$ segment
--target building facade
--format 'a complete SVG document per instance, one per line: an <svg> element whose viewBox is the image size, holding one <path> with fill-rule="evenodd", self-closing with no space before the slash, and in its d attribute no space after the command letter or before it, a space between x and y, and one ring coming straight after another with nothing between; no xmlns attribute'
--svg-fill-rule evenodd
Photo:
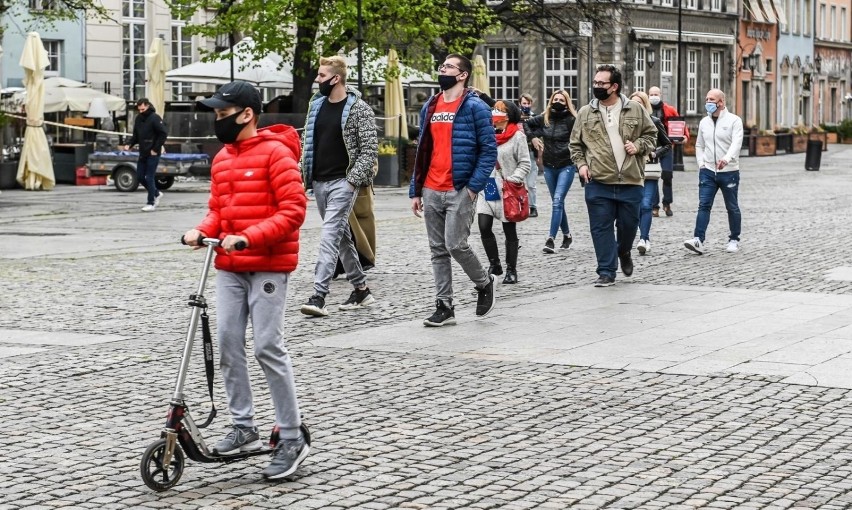
<svg viewBox="0 0 852 510"><path fill-rule="evenodd" d="M852 13L852 0L817 0L814 33L814 57L812 103L812 124L836 124L847 118L852 117L852 93L850 86L852 67L852 33L850 33L850 17Z"/></svg>
<svg viewBox="0 0 852 510"><path fill-rule="evenodd" d="M777 59L776 125L783 128L811 124L810 114L812 98L811 92L814 73L814 36L812 11L813 5L812 0L772 0L775 11L768 13L759 13L762 17L773 13L778 32Z"/></svg>

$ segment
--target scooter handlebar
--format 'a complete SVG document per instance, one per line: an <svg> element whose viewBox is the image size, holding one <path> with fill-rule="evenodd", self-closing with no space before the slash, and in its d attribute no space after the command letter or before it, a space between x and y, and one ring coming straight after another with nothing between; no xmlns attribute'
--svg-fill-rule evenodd
<svg viewBox="0 0 852 510"><path fill-rule="evenodd" d="M214 238L206 238L200 235L196 242L197 245L212 246L217 246L221 245L221 240ZM239 241L234 246L235 250L240 251L244 250L248 247L245 241ZM184 235L183 237L182 235L180 240L182 245L187 245Z"/></svg>

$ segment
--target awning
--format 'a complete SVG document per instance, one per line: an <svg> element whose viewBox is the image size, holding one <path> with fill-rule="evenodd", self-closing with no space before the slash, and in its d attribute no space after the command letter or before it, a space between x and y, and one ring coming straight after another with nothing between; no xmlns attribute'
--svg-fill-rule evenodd
<svg viewBox="0 0 852 510"><path fill-rule="evenodd" d="M774 24L776 23L776 18L771 4L771 0L760 0L760 3L763 8L767 21L767 23Z"/></svg>
<svg viewBox="0 0 852 510"><path fill-rule="evenodd" d="M682 34L682 40L688 43L705 44L732 45L735 41L735 37L729 34L707 33L692 32L684 31ZM674 42L678 41L678 30L633 27L633 31L634 37L638 40L644 40Z"/></svg>
<svg viewBox="0 0 852 510"><path fill-rule="evenodd" d="M785 13L783 0L771 0L779 23L783 25L787 25L788 23Z"/></svg>
<svg viewBox="0 0 852 510"><path fill-rule="evenodd" d="M744 0L743 4L745 9L746 9L750 12L753 19L758 22L767 23L758 5L759 0Z"/></svg>

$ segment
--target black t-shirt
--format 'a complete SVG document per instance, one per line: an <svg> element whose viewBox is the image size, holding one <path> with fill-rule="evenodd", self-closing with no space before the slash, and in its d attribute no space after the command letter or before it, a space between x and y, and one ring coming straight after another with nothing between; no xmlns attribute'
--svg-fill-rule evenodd
<svg viewBox="0 0 852 510"><path fill-rule="evenodd" d="M346 171L349 164L349 158L344 142L341 121L346 101L345 99L335 103L328 100L324 101L317 115L314 126L313 149L314 155L313 180L320 181L330 181L346 177Z"/></svg>

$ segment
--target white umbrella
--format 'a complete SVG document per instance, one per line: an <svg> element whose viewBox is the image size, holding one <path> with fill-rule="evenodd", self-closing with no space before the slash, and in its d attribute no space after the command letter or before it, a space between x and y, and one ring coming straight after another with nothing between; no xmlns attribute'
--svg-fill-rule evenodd
<svg viewBox="0 0 852 510"><path fill-rule="evenodd" d="M164 114L165 102L165 88L166 72L170 70L170 64L164 48L163 41L160 37L155 37L146 56L146 66L148 75L147 88L147 94L149 100L157 112L162 116Z"/></svg>
<svg viewBox="0 0 852 510"><path fill-rule="evenodd" d="M490 95L489 83L487 75L487 68L484 60L481 55L475 55L473 63L473 73L471 86L488 95Z"/></svg>
<svg viewBox="0 0 852 510"><path fill-rule="evenodd" d="M116 111L123 112L126 108L126 101L121 97L112 95L90 88L87 84L66 78L60 77L52 77L44 80L45 95L44 100L44 113L69 111L78 112L86 112L90 109L92 100L96 98L103 99L109 111Z"/></svg>
<svg viewBox="0 0 852 510"><path fill-rule="evenodd" d="M44 88L44 69L49 66L48 55L37 32L30 32L28 36L19 62L24 71L24 84L27 92L26 107L27 126L25 131L24 142L20 158L17 175L17 180L26 190L52 190L56 184L51 156L43 126Z"/></svg>
<svg viewBox="0 0 852 510"><path fill-rule="evenodd" d="M249 82L259 87L283 88L288 89L292 88L293 79L292 74L288 71L278 69L278 64L281 60L280 56L271 54L258 60L250 54L254 44L253 40L248 37L233 45L234 79ZM166 72L166 81L173 82L189 82L222 85L230 82L230 57L225 56L228 52L222 52L215 61L205 62L196 62Z"/></svg>
<svg viewBox="0 0 852 510"><path fill-rule="evenodd" d="M388 53L387 60L388 64L386 72L385 83L385 129L385 137L395 137L408 138L408 130L407 121L405 113L404 93L402 83L400 77L400 72L398 56L396 50L391 48Z"/></svg>

